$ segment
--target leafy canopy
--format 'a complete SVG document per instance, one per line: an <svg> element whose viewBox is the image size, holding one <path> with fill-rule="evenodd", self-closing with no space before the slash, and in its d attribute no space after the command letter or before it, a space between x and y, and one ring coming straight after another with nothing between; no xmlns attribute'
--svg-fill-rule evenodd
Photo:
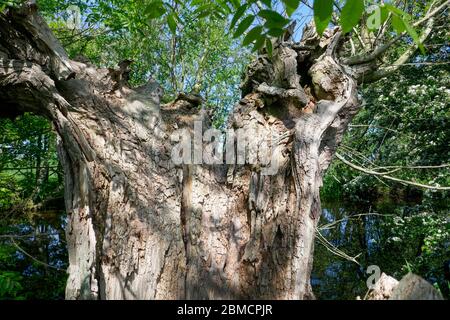
<svg viewBox="0 0 450 320"><path fill-rule="evenodd" d="M229 30L235 39L245 34L243 45L253 45L253 50L258 50L269 43L268 39L281 36L286 27L297 18L295 13L312 10L317 31L320 36L330 24L340 25L344 33L355 31L358 26L374 30L379 28L386 22L393 31L399 34L406 32L415 42L419 44L419 37L417 32L411 25L412 16L392 4L375 1L353 0L338 1L328 0L303 1L298 0L184 0L134 0L129 2L139 7L139 14L135 16L136 20L148 20L164 18L172 33L176 33L177 27L186 23L179 14L178 9L183 8L192 9L197 19L201 19L209 17L229 22ZM124 6L123 0L99 0L98 7L102 10L114 11ZM127 23L127 19L121 19L119 14L115 14L114 22L117 26ZM93 15L98 15L95 9Z"/></svg>
<svg viewBox="0 0 450 320"><path fill-rule="evenodd" d="M420 42L418 33L412 25L413 17L398 7L387 1L363 0L316 0L312 1L304 0L129 0L88 0L84 1L72 0L55 1L51 0L39 0L39 4L45 11L49 8L60 9L66 8L70 5L76 5L82 10L89 9L89 19L93 21L101 20L116 30L124 27L140 29L143 23L151 24L152 20L163 20L173 34L187 22L180 13L180 9L192 11L196 19L202 19L210 17L228 22L230 32L235 39L246 34L243 42L245 46L252 45L254 51L268 45L270 38L281 36L288 25L297 19L296 13L312 10L316 29L320 36L330 24L340 25L344 34L354 31L359 32L358 27L365 28L373 31L382 27L388 27L398 34L406 33L424 50ZM9 6L18 5L22 0L0 0L0 11ZM132 15L123 8L134 7ZM408 7L408 1L401 3Z"/></svg>

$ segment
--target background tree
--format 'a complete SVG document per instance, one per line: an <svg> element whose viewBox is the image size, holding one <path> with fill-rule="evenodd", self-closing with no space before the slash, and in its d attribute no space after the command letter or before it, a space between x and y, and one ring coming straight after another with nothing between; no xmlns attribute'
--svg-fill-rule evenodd
<svg viewBox="0 0 450 320"><path fill-rule="evenodd" d="M357 259L360 265L331 253L319 242L315 257L314 277L317 282L316 294L320 297L329 298L339 296L345 291L347 298L363 297L367 289L365 283L367 276L365 271L369 265L379 265L382 271L399 279L411 271L424 277L440 289L443 294L448 296L448 279L445 270L449 254L448 191L429 190L385 179L377 175L371 175L354 169L339 161L335 161L326 175L322 195L327 212L323 217L322 233L328 241L352 257L360 255ZM423 184L449 185L449 159L447 142L449 138L448 87L449 82L448 63L448 32L444 26L428 41L426 55L416 54L409 65L405 65L394 75L363 88L364 101L362 110L355 118L338 152L348 160L362 168L378 171L392 171L388 174L401 179Z"/></svg>
<svg viewBox="0 0 450 320"><path fill-rule="evenodd" d="M65 222L62 181L63 173L56 156L56 137L48 121L34 116L25 115L13 123L7 119L0 119L0 265L0 299L47 299L64 298L63 291L66 281L67 253L65 248L64 233Z"/></svg>

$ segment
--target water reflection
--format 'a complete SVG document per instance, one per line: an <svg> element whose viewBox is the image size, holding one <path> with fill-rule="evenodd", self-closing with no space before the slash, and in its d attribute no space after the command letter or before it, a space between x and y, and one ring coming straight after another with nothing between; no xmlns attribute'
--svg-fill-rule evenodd
<svg viewBox="0 0 450 320"><path fill-rule="evenodd" d="M450 261L450 228L448 211L435 209L430 211L422 205L390 203L389 201L373 203L362 206L356 206L339 201L325 203L318 231L333 247L325 245L317 236L314 263L312 275L312 284L315 295L319 299L354 299L358 296L364 297L367 291L366 280L371 275L366 273L367 267L371 265L376 265L380 267L381 271L398 279L410 271L417 273L435 285L448 299L450 279L444 265ZM348 259L343 258L340 251L348 255ZM357 263L348 260L352 257L356 257Z"/></svg>

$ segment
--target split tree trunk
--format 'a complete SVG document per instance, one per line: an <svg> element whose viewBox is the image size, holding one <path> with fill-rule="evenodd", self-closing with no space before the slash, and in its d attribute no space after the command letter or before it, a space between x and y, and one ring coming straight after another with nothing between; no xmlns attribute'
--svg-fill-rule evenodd
<svg viewBox="0 0 450 320"><path fill-rule="evenodd" d="M309 26L300 44L275 43L273 59L262 53L247 69L243 86L243 95L229 119L228 128L253 130L259 134L248 137L251 145L267 144L278 169L275 174L267 175L262 148L248 152L245 165L236 160L230 165L174 164L170 156L174 145L169 138L174 131L185 128L192 133L195 119L207 124L207 115L199 110L194 99L184 95L168 105L160 105L162 90L154 80L139 88L130 88L125 81L127 70L98 69L91 65L70 60L32 4L21 9L0 14L0 116L14 117L24 112L32 112L51 119L59 136L59 153L65 174L65 198L68 217L67 238L70 265L66 294L67 299L226 299L230 298L297 299L313 298L310 283L315 231L321 212L319 192L324 174L348 124L358 109L356 81L335 57L342 41L339 29L328 30L321 39ZM252 156L258 163L249 163Z"/></svg>

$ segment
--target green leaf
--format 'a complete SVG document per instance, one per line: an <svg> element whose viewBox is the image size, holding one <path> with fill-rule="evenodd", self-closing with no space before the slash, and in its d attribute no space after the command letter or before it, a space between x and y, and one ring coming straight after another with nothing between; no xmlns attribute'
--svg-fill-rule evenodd
<svg viewBox="0 0 450 320"><path fill-rule="evenodd" d="M384 6L380 6L381 14L381 23L387 22L385 21L387 20L389 16L389 12L387 8Z"/></svg>
<svg viewBox="0 0 450 320"><path fill-rule="evenodd" d="M413 40L416 43L422 54L425 54L425 49L422 43L421 42L419 37L415 29L411 26L407 20L404 17L403 22L406 29L406 30Z"/></svg>
<svg viewBox="0 0 450 320"><path fill-rule="evenodd" d="M267 21L264 25L265 28L268 29L283 29L286 25L288 23L283 22Z"/></svg>
<svg viewBox="0 0 450 320"><path fill-rule="evenodd" d="M283 35L284 34L284 30L280 28L272 28L274 29L269 29L267 32L268 35L272 37L279 37Z"/></svg>
<svg viewBox="0 0 450 320"><path fill-rule="evenodd" d="M144 12L147 16L148 19L154 19L158 18L162 16L166 13L166 9L163 4L162 2L155 2L157 3L153 3L145 8Z"/></svg>
<svg viewBox="0 0 450 320"><path fill-rule="evenodd" d="M230 25L230 29L233 29L235 26L238 20L242 17L245 12L247 8L247 4L243 4L245 5L240 6L236 11L235 15L233 17Z"/></svg>
<svg viewBox="0 0 450 320"><path fill-rule="evenodd" d="M289 17L293 16L291 15L297 10L295 9L290 7L286 7L286 12Z"/></svg>
<svg viewBox="0 0 450 320"><path fill-rule="evenodd" d="M316 27L316 30L319 35L322 35L325 30L330 22L332 17L333 7L333 0L315 0L314 3L313 7L314 13L314 19Z"/></svg>
<svg viewBox="0 0 450 320"><path fill-rule="evenodd" d="M272 42L268 37L266 40L266 47L269 57L272 57L273 55L273 47Z"/></svg>
<svg viewBox="0 0 450 320"><path fill-rule="evenodd" d="M205 17L211 14L212 14L213 11L211 5L209 4L205 4L200 6L193 12L197 13L199 18Z"/></svg>
<svg viewBox="0 0 450 320"><path fill-rule="evenodd" d="M262 36L257 39L253 48L252 51L256 51L262 48L265 42L265 36Z"/></svg>
<svg viewBox="0 0 450 320"><path fill-rule="evenodd" d="M203 0L192 0L191 2L191 6L194 7L198 5L199 5L203 4Z"/></svg>
<svg viewBox="0 0 450 320"><path fill-rule="evenodd" d="M243 45L246 46L261 36L261 31L262 33L263 27L261 26L256 26L248 32L243 41Z"/></svg>
<svg viewBox="0 0 450 320"><path fill-rule="evenodd" d="M257 14L263 18L268 22L274 23L278 25L282 25L283 26L290 22L290 20L283 17L282 15L275 11L271 10L262 10Z"/></svg>
<svg viewBox="0 0 450 320"><path fill-rule="evenodd" d="M167 21L169 28L172 33L172 34L176 34L177 24L176 20L173 13L167 16Z"/></svg>
<svg viewBox="0 0 450 320"><path fill-rule="evenodd" d="M262 3L266 5L266 7L267 7L271 8L272 6L272 1L270 0L261 0Z"/></svg>
<svg viewBox="0 0 450 320"><path fill-rule="evenodd" d="M420 39L415 29L411 26L409 22L411 18L408 14L390 4L385 4L385 6L393 15L392 21L392 25L395 31L400 34L406 31L417 45L423 54L425 53L425 49L423 45L420 41Z"/></svg>
<svg viewBox="0 0 450 320"><path fill-rule="evenodd" d="M399 34L404 33L402 32L406 31L406 27L402 18L398 15L394 13L392 17L392 25L395 31Z"/></svg>
<svg viewBox="0 0 450 320"><path fill-rule="evenodd" d="M342 9L340 19L340 23L342 27L343 33L347 33L351 31L353 27L357 25L364 11L364 0L347 0L346 3Z"/></svg>
<svg viewBox="0 0 450 320"><path fill-rule="evenodd" d="M400 16L404 16L407 15L405 12L398 8L392 5L387 3L388 4L384 4L385 9L386 8L393 13L394 13Z"/></svg>
<svg viewBox="0 0 450 320"><path fill-rule="evenodd" d="M199 19L206 17L211 15L211 12L207 10L200 12L197 17ZM218 12L213 12L216 13Z"/></svg>
<svg viewBox="0 0 450 320"><path fill-rule="evenodd" d="M231 3L235 9L239 8L240 4L240 0L230 0Z"/></svg>
<svg viewBox="0 0 450 320"><path fill-rule="evenodd" d="M249 15L251 16L248 16L241 21L233 35L233 38L236 38L243 34L250 26L254 20L255 18L255 16L253 15Z"/></svg>
<svg viewBox="0 0 450 320"><path fill-rule="evenodd" d="M287 13L289 17L296 11L299 6L300 0L282 0L284 4L286 9L286 13Z"/></svg>
<svg viewBox="0 0 450 320"><path fill-rule="evenodd" d="M297 9L299 5L300 1L301 0L282 0L286 7L293 9Z"/></svg>
<svg viewBox="0 0 450 320"><path fill-rule="evenodd" d="M228 7L227 1L222 1L224 0L220 1L220 0L218 1L218 5L222 8L220 9L223 9L223 13L228 14L232 13L232 11L229 6Z"/></svg>

